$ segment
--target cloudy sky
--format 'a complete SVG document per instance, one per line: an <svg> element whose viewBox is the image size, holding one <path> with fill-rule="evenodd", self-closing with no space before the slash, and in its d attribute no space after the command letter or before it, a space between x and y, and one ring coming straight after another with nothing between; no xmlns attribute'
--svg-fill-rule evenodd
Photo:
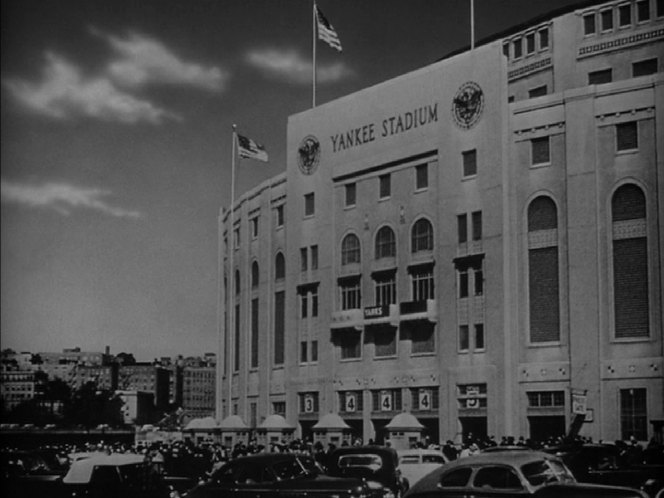
<svg viewBox="0 0 664 498"><path fill-rule="evenodd" d="M2 0L1 117L1 347L25 351L58 351L67 347L132 352L140 359L214 351L216 341L217 213L230 199L231 125L237 123L239 131L265 145L270 155L270 164L243 161L236 187L239 193L284 170L287 117L311 106L312 0ZM319 104L426 65L470 42L469 0L318 0L318 5L339 34L344 51L340 54L321 42L317 47ZM576 0L475 0L476 38L482 38Z"/></svg>

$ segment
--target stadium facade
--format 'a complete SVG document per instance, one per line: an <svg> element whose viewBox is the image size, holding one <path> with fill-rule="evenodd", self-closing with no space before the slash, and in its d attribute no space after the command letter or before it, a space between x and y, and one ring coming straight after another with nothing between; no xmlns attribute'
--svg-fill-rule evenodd
<svg viewBox="0 0 664 498"><path fill-rule="evenodd" d="M597 439L651 438L664 417L663 343L664 151L664 1L629 0L589 4L548 15L415 71L295 115L288 120L286 171L240 196L220 217L220 365L217 390L217 418L238 415L252 428L271 414L281 414L302 438L311 435L313 425L325 414L337 412L358 436L382 441L387 423L403 411L415 416L432 440L452 439L462 434L523 436L537 439L566 432L577 413L586 412L581 433Z"/></svg>

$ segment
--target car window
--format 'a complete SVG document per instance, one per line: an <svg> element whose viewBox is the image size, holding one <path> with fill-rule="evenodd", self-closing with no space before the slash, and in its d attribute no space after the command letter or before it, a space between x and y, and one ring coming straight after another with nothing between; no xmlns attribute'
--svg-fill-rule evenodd
<svg viewBox="0 0 664 498"><path fill-rule="evenodd" d="M441 487L462 487L466 486L468 482L472 472L472 468L461 468L448 473L443 476L440 482Z"/></svg>
<svg viewBox="0 0 664 498"><path fill-rule="evenodd" d="M108 487L114 489L120 486L121 480L116 467L110 466L98 466L94 468L90 481L90 484L95 487Z"/></svg>
<svg viewBox="0 0 664 498"><path fill-rule="evenodd" d="M236 465L230 464L232 465L227 465L218 470L214 475L214 481L221 483L231 483L235 482L235 475L238 469Z"/></svg>
<svg viewBox="0 0 664 498"><path fill-rule="evenodd" d="M431 455L422 455L422 463L429 463L444 464L445 462L444 457L441 455L437 455L433 454Z"/></svg>
<svg viewBox="0 0 664 498"><path fill-rule="evenodd" d="M338 465L340 469L351 468L367 468L377 472L382 466L382 460L379 455L371 454L354 454L350 455L344 455L339 458Z"/></svg>
<svg viewBox="0 0 664 498"><path fill-rule="evenodd" d="M406 455L401 458L400 463L401 464L415 464L419 463L419 456L415 455Z"/></svg>
<svg viewBox="0 0 664 498"><path fill-rule="evenodd" d="M305 470L297 459L292 459L278 462L273 465L272 469L278 480L284 480L293 479L299 476L306 474L307 471Z"/></svg>
<svg viewBox="0 0 664 498"><path fill-rule="evenodd" d="M239 471L237 474L236 481L241 484L254 484L264 482L263 469L261 466L255 465L245 465L239 469Z"/></svg>
<svg viewBox="0 0 664 498"><path fill-rule="evenodd" d="M479 488L486 487L494 489L521 489L522 487L520 480L516 473L511 469L506 467L490 466L479 469L474 480L474 486Z"/></svg>

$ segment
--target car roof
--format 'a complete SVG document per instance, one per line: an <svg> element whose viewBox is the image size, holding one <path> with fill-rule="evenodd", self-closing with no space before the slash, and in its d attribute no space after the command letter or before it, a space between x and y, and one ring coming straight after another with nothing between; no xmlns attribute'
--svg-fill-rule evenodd
<svg viewBox="0 0 664 498"><path fill-rule="evenodd" d="M305 457L310 458L310 455L291 453L261 453L257 454L247 455L233 459L231 463L239 462L240 463L262 463L279 461L290 460L299 457Z"/></svg>
<svg viewBox="0 0 664 498"><path fill-rule="evenodd" d="M80 483L89 483L94 468L100 466L115 466L136 465L145 462L145 456L136 454L112 454L101 456L93 456L73 462L68 472L63 479L63 482L71 484Z"/></svg>
<svg viewBox="0 0 664 498"><path fill-rule="evenodd" d="M442 450L430 449L425 449L419 448L421 449L411 449L397 450L399 457L411 455L443 455Z"/></svg>
<svg viewBox="0 0 664 498"><path fill-rule="evenodd" d="M521 466L532 462L545 459L548 460L559 460L557 456L544 452L531 450L519 451L508 451L501 452L499 451L494 451L486 453L482 453L458 459L446 465L444 469L450 469L456 467L471 465L478 465L505 464L517 466Z"/></svg>

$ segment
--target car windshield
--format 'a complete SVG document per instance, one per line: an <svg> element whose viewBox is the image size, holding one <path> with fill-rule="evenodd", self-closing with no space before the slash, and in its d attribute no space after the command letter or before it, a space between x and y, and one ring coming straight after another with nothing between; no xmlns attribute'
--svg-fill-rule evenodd
<svg viewBox="0 0 664 498"><path fill-rule="evenodd" d="M532 486L537 486L552 482L573 482L574 478L567 468L559 462L550 460L540 460L522 466L521 470L524 476Z"/></svg>
<svg viewBox="0 0 664 498"><path fill-rule="evenodd" d="M445 460L443 456L441 455L432 454L430 455L422 455L422 463L429 463L444 464Z"/></svg>
<svg viewBox="0 0 664 498"><path fill-rule="evenodd" d="M343 470L346 469L358 468L369 469L375 472L382 468L382 460L379 455L371 454L353 454L349 455L340 456L338 463L339 468Z"/></svg>
<svg viewBox="0 0 664 498"><path fill-rule="evenodd" d="M279 480L283 480L294 479L298 477L319 473L319 469L313 459L304 456L303 458L288 460L275 463L272 468L273 472Z"/></svg>

